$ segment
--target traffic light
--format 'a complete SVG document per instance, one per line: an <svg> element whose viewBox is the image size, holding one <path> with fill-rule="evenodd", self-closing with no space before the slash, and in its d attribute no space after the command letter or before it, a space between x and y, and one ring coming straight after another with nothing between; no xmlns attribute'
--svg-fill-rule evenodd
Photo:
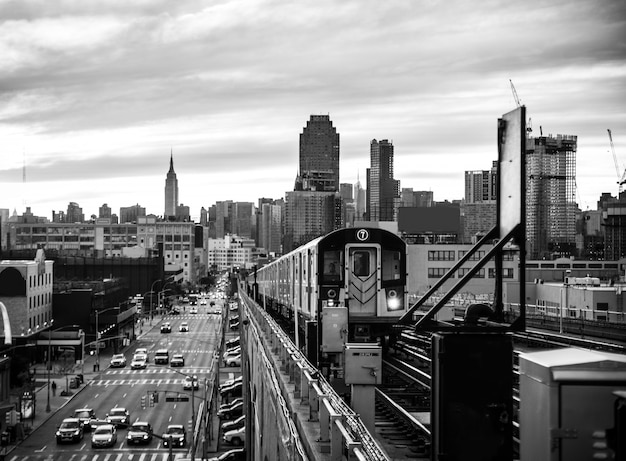
<svg viewBox="0 0 626 461"><path fill-rule="evenodd" d="M142 409L146 409L146 397L144 394L141 398L141 405Z"/></svg>
<svg viewBox="0 0 626 461"><path fill-rule="evenodd" d="M159 400L159 396L157 391L154 391L153 394L153 400L155 404L157 404Z"/></svg>
<svg viewBox="0 0 626 461"><path fill-rule="evenodd" d="M150 392L152 393L149 393L149 405L150 407L154 407L154 393Z"/></svg>

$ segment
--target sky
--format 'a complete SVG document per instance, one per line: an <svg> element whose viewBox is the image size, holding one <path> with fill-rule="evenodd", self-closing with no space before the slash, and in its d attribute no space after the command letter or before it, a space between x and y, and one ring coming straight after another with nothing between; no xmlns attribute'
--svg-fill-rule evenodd
<svg viewBox="0 0 626 461"><path fill-rule="evenodd" d="M105 202L114 210L138 204L154 215L163 215L165 179L172 153L179 186L179 199L197 220L201 208L226 200L256 202L260 197L283 198L293 187L298 168L299 136L311 114L328 114L340 135L340 182L365 184L365 170L370 166L369 147L371 139L388 139L394 143L394 175L403 188L433 191L435 201L463 199L465 170L488 170L497 158L497 118L517 107L511 82L530 119L534 135L565 134L578 136L576 198L581 210L594 209L601 192L618 193L617 180L626 167L626 3L622 0L512 1L418 0L297 0L198 1L194 0L55 0L0 0L0 207L21 213L29 206L34 214L51 218L53 211L66 211L69 201L78 203L88 218ZM617 168L606 130L611 129Z"/></svg>

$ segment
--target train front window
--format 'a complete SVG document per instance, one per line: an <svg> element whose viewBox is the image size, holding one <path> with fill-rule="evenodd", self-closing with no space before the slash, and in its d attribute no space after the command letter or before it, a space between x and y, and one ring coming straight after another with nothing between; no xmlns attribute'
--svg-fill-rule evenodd
<svg viewBox="0 0 626 461"><path fill-rule="evenodd" d="M400 252L396 251L384 250L382 252L382 281L399 280L401 277L400 256Z"/></svg>
<svg viewBox="0 0 626 461"><path fill-rule="evenodd" d="M336 282L342 280L341 260L339 251L324 251L323 273L324 281L327 282Z"/></svg>
<svg viewBox="0 0 626 461"><path fill-rule="evenodd" d="M370 275L370 251L355 251L352 256L353 266L352 271L354 275L361 277L366 277Z"/></svg>

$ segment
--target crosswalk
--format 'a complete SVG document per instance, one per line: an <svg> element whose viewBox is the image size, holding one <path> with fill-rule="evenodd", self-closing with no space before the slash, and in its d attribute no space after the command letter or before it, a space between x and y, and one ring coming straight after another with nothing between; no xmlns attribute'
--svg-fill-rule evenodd
<svg viewBox="0 0 626 461"><path fill-rule="evenodd" d="M121 369L107 369L104 375L118 375L157 374L178 374L177 372L189 375L208 373L211 368L209 367L185 367L177 368L176 371L165 367L161 367L159 368L152 368L132 370L127 368Z"/></svg>
<svg viewBox="0 0 626 461"><path fill-rule="evenodd" d="M55 460L64 461L169 461L169 455L167 452L155 453L143 453L120 452L116 453L54 453L7 456L6 461L51 461ZM189 459L189 456L185 453L174 453L174 460Z"/></svg>

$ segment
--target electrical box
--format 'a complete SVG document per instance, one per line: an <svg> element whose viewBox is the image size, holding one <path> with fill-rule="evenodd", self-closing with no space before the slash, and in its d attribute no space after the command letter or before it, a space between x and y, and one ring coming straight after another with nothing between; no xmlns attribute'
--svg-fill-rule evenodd
<svg viewBox="0 0 626 461"><path fill-rule="evenodd" d="M321 315L322 330L321 353L339 352L343 352L344 346L347 340L348 334L348 309L345 307L323 307Z"/></svg>
<svg viewBox="0 0 626 461"><path fill-rule="evenodd" d="M347 343L345 346L345 383L359 385L376 385L382 383L382 347L377 344L370 345L362 343Z"/></svg>
<svg viewBox="0 0 626 461"><path fill-rule="evenodd" d="M522 460L569 460L614 459L615 451L611 448L609 435L617 425L614 408L619 399L618 392L626 390L626 355L605 353L574 348L565 348L553 350L521 354L519 359L520 379L520 456Z"/></svg>
<svg viewBox="0 0 626 461"><path fill-rule="evenodd" d="M431 417L433 459L451 461L479 460L488 461L513 460L512 438L513 400L513 348L511 335L504 333L465 333L451 332L434 334L432 340L432 374L431 397L432 404Z"/></svg>

